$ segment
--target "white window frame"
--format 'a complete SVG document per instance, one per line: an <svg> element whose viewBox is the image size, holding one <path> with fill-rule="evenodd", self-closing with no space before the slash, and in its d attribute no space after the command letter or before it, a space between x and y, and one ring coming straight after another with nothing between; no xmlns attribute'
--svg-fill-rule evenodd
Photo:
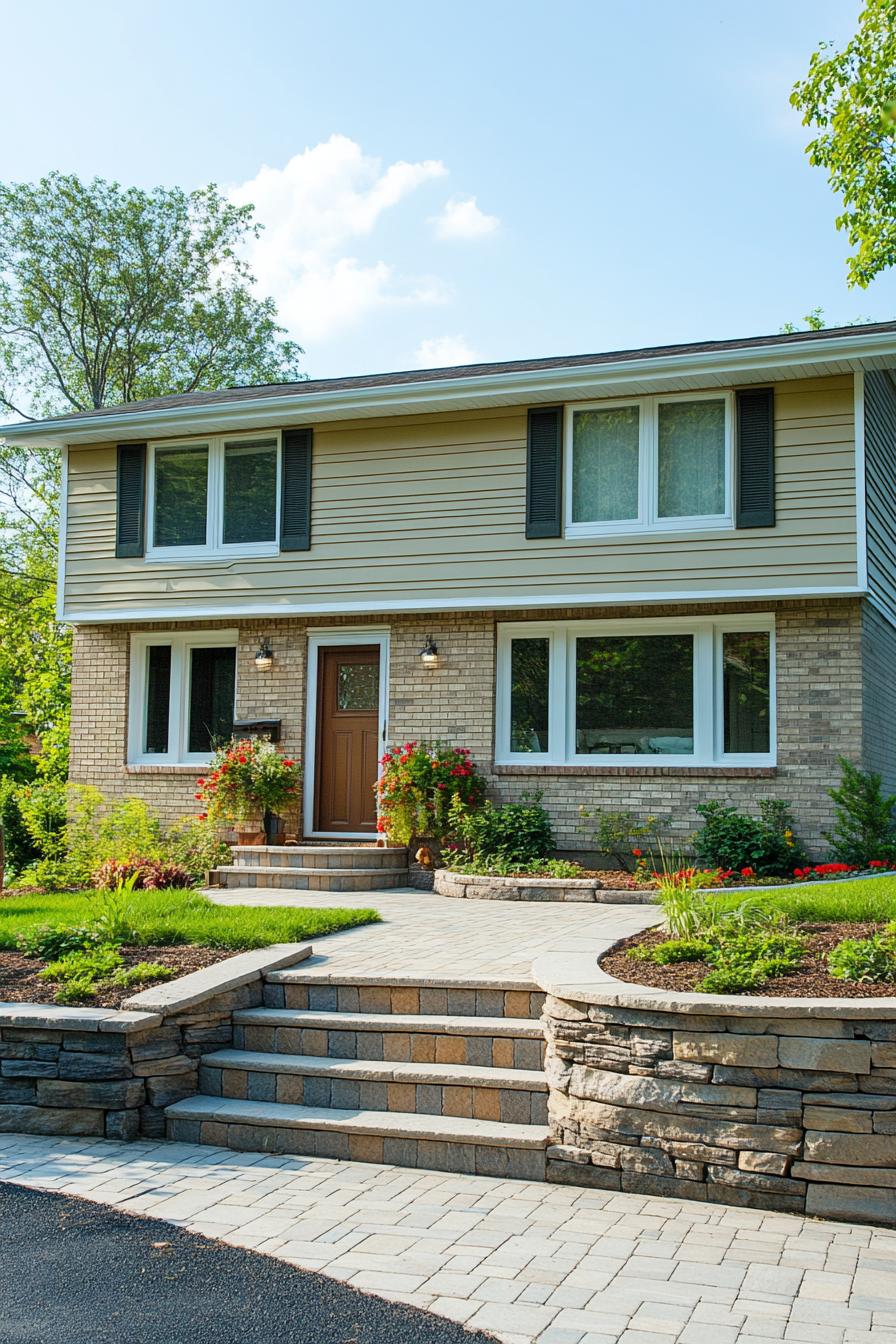
<svg viewBox="0 0 896 1344"><path fill-rule="evenodd" d="M635 534L641 532L671 532L730 529L733 525L734 392L728 388L712 392L661 394L640 397L567 404L565 420L565 536L580 537ZM658 515L658 417L660 404L684 401L721 401L725 403L725 508L720 515L693 515L669 518ZM638 515L636 519L605 521L573 521L574 419L578 412L619 409L634 406L639 410L639 450Z"/></svg>
<svg viewBox="0 0 896 1344"><path fill-rule="evenodd" d="M189 672L192 649L207 647L232 647L238 649L239 638L237 630L213 630L196 632L156 632L131 636L128 747L128 765L167 765L204 766L212 760L212 753L192 753L188 751L190 681ZM149 647L171 646L171 667L169 701L169 749L167 753L146 753L144 749L147 707L146 703L148 655Z"/></svg>
<svg viewBox="0 0 896 1344"><path fill-rule="evenodd" d="M238 557L269 556L279 553L282 473L282 439L280 430L257 430L259 431L149 442L147 454L147 487L146 560L167 563L179 560L218 560ZM275 444L276 454L275 534L274 540L259 542L223 543L224 515L224 471L225 447L243 442L252 442L269 439ZM208 447L206 539L203 545L159 546L154 545L156 462L157 451Z"/></svg>
<svg viewBox="0 0 896 1344"><path fill-rule="evenodd" d="M495 762L500 765L573 765L615 767L706 767L722 765L764 767L776 764L776 664L775 619L771 612L702 618L674 617L657 619L499 623L497 634L497 654ZM579 754L575 747L575 640L594 635L692 634L694 639L694 752L689 754ZM727 632L767 632L770 637L770 750L765 753L724 753L724 698L723 635ZM545 753L512 752L510 748L511 644L513 639L542 637L549 639L549 751Z"/></svg>

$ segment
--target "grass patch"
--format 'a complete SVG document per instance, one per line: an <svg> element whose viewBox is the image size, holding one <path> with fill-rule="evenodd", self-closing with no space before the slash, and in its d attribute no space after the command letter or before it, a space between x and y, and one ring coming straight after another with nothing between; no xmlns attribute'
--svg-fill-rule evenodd
<svg viewBox="0 0 896 1344"><path fill-rule="evenodd" d="M896 876L890 875L850 881L817 883L760 893L750 892L748 896L751 906L772 912L781 912L789 921L806 923L819 922L886 922L896 919ZM715 896L719 909L733 909L744 902L746 893L730 890Z"/></svg>
<svg viewBox="0 0 896 1344"><path fill-rule="evenodd" d="M184 890L138 891L128 905L127 920L133 930L133 942L141 946L189 945L238 951L284 942L299 942L379 920L379 914L371 909L218 906L200 892ZM14 950L17 936L42 925L87 925L99 914L94 893L83 891L13 894L0 899L0 949Z"/></svg>

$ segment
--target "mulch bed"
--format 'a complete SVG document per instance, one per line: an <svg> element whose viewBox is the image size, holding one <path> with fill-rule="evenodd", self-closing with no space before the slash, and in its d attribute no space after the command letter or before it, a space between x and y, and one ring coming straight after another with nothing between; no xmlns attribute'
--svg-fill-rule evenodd
<svg viewBox="0 0 896 1344"><path fill-rule="evenodd" d="M27 958L16 952L0 951L0 1002L53 1003L58 983L40 979L38 974L46 963L37 958ZM120 949L125 968L141 962L159 963L174 969L178 977L214 964L235 955L232 950L182 946L125 946ZM124 1000L134 996L150 985L150 984L125 987L104 987L97 990L94 996L84 1001L85 1006L118 1008Z"/></svg>
<svg viewBox="0 0 896 1344"><path fill-rule="evenodd" d="M881 930L885 925L869 922L843 922L839 923L806 923L794 925L794 930L807 938L806 954L799 969L792 974L771 979L761 989L742 991L738 996L811 998L873 998L896 997L896 982L853 982L837 979L829 975L825 962L826 954L843 939L867 937ZM621 981L674 991L689 992L714 968L705 962L691 962L662 965L631 959L625 950L637 946L653 946L668 939L668 931L651 930L626 939L600 960L601 968Z"/></svg>

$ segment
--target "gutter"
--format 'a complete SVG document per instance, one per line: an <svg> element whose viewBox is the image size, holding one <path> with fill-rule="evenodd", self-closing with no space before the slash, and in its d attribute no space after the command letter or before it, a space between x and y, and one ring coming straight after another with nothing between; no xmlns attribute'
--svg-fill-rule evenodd
<svg viewBox="0 0 896 1344"><path fill-rule="evenodd" d="M794 365L823 366L833 362L891 359L896 363L896 335L892 331L870 334L859 331L854 334L764 346L609 361L605 363L468 375L456 378L408 382L290 395L267 395L191 405L67 417L0 427L0 436L12 443L36 443L52 446L114 438L160 437L163 429L186 434L193 428L268 425L431 409L437 403L442 410L471 397L475 404L516 404L593 394L609 383L618 386L671 377L697 378L715 375L730 381L734 375L749 373L753 382Z"/></svg>

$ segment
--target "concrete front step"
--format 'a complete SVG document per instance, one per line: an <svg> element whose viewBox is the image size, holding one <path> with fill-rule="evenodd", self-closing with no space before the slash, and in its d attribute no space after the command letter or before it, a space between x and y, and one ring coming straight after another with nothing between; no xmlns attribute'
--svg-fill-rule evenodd
<svg viewBox="0 0 896 1344"><path fill-rule="evenodd" d="M516 1124L547 1124L547 1080L540 1070L519 1070L450 1065L336 1059L235 1050L219 1050L202 1057L198 1081L203 1095L341 1109L356 1109L463 1117Z"/></svg>
<svg viewBox="0 0 896 1344"><path fill-rule="evenodd" d="M166 1112L168 1137L174 1141L207 1143L236 1149L385 1163L436 1170L535 1180L544 1179L548 1129L542 1125L518 1125L467 1118L354 1109L337 1109L200 1096L173 1104Z"/></svg>
<svg viewBox="0 0 896 1344"><path fill-rule="evenodd" d="M292 1009L258 1008L234 1012L234 1044L237 1049L298 1055L328 1056L333 1058L403 1062L459 1064L493 1068L542 1069L545 1042L541 1024L535 1019L476 1016L449 1016L390 1013L318 1012Z"/></svg>
<svg viewBox="0 0 896 1344"><path fill-rule="evenodd" d="M373 891L405 886L408 879L407 869L391 868L309 868L282 866L247 866L236 864L219 867L209 874L209 885L230 889L253 889L260 888L338 892Z"/></svg>
<svg viewBox="0 0 896 1344"><path fill-rule="evenodd" d="M231 847L235 863L242 867L275 867L323 869L395 869L405 871L407 867L407 851L403 848L379 848L372 845L348 845L238 846Z"/></svg>
<svg viewBox="0 0 896 1344"><path fill-rule="evenodd" d="M502 980L474 978L464 980L399 976L393 972L364 977L345 973L339 975L322 966L305 974L273 972L265 977L264 1002L267 1007L330 1012L481 1016L538 1019L546 996L527 981L516 988Z"/></svg>

